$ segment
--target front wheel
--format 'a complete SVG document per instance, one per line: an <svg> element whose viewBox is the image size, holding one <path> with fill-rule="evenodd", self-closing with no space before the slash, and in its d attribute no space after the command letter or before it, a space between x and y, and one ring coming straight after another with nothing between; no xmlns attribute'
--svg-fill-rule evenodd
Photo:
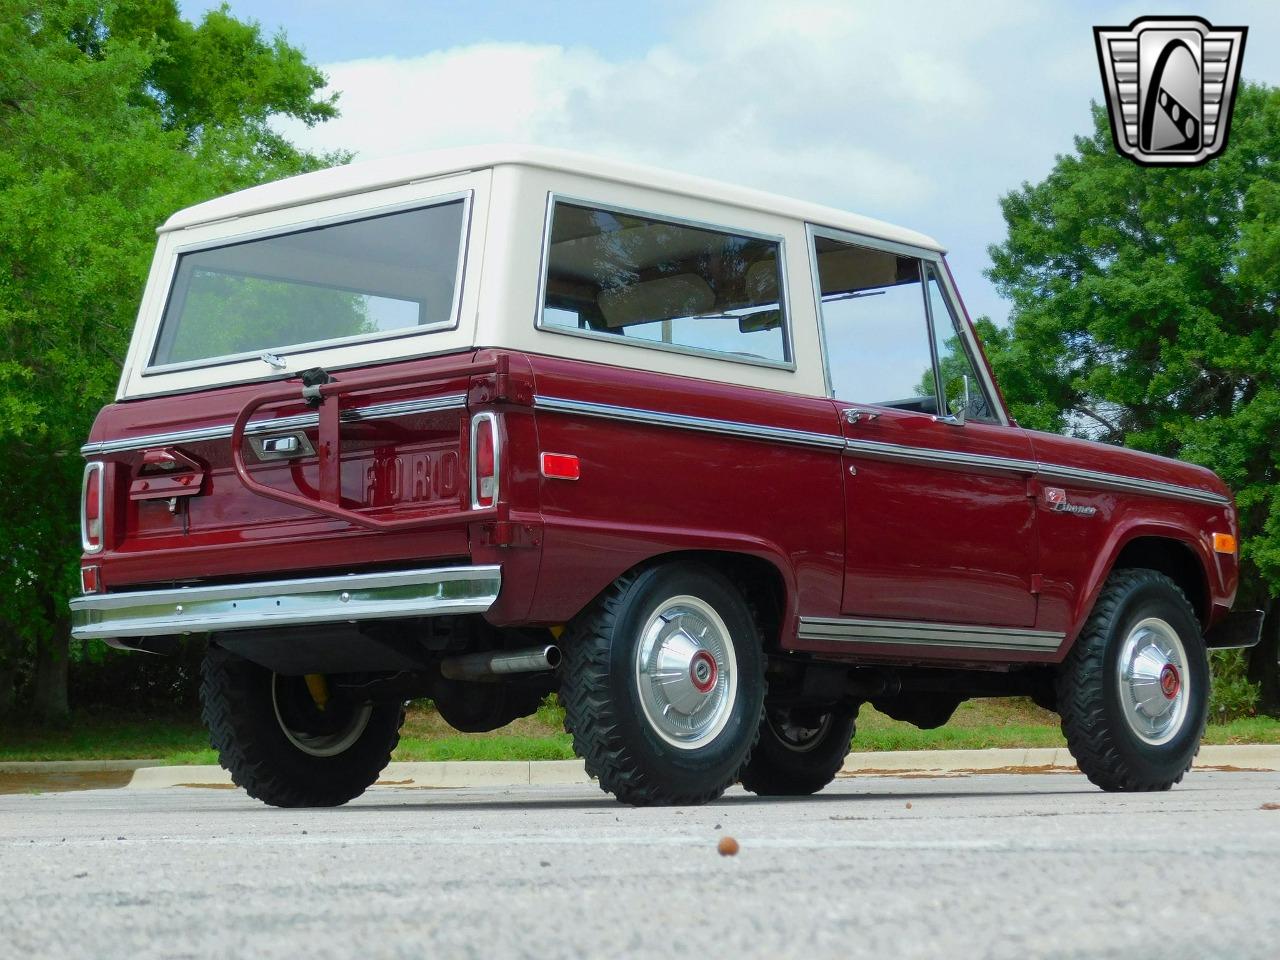
<svg viewBox="0 0 1280 960"><path fill-rule="evenodd" d="M705 565L680 563L648 568L622 577L569 627L560 696L575 748L603 789L633 805L706 803L736 781L758 734L765 686L762 638L756 619L741 593L722 575Z"/></svg>
<svg viewBox="0 0 1280 960"><path fill-rule="evenodd" d="M1059 672L1056 698L1067 743L1081 770L1095 784L1108 791L1168 790L1190 767L1204 731L1208 709L1209 675L1207 655L1197 618L1185 596L1171 580L1156 571L1127 568L1111 574L1088 621Z"/></svg>
<svg viewBox="0 0 1280 960"><path fill-rule="evenodd" d="M799 708L771 708L766 710L759 741L741 777L742 787L760 796L803 796L819 792L836 777L850 748L855 731L855 717L846 713L821 712Z"/></svg>
<svg viewBox="0 0 1280 960"><path fill-rule="evenodd" d="M399 702L367 703L327 692L323 679L281 675L211 645L202 664L200 694L203 718L222 766L231 773L232 781L253 797L276 807L338 806L358 796L379 777L397 743L404 712Z"/></svg>

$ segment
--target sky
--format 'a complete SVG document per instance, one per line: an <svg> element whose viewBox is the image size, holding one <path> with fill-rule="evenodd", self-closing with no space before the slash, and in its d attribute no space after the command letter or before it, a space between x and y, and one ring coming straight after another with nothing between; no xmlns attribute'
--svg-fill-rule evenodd
<svg viewBox="0 0 1280 960"><path fill-rule="evenodd" d="M347 149L366 159L449 146L496 142L525 142L572 149L711 177L842 208L920 230L942 242L970 312L1004 322L1009 307L985 278L988 246L1006 237L998 199L1024 182L1038 182L1090 127L1090 101L1103 99L1092 26L1126 25L1140 15L1196 14L1216 25L1250 27L1241 71L1246 79L1280 86L1280 1L1184 3L1171 7L1127 3L900 0L649 0L645 2L474 0L466 3L327 0L229 0L233 14L284 34L326 73L343 116L310 129L289 121L280 128L298 144L315 150ZM184 0L183 15L196 20L217 2Z"/></svg>

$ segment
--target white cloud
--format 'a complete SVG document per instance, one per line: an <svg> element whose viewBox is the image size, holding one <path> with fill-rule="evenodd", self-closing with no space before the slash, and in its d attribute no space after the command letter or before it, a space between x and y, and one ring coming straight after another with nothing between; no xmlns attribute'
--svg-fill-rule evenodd
<svg viewBox="0 0 1280 960"><path fill-rule="evenodd" d="M576 149L728 180L862 212L934 234L953 250L953 266L973 311L1002 316L1005 309L981 274L988 245L1004 237L997 199L1024 180L1037 180L1089 125L1088 102L1100 96L1091 25L1129 22L1130 8L1077 9L1011 0L944 4L856 3L845 0L712 0L692 5L682 21L671 25L665 41L627 56L608 56L588 47L524 43L480 43L406 57L355 60L325 65L332 89L341 91L341 118L310 130L284 123L281 130L306 148L354 150L364 158L482 142L519 141ZM1269 8L1209 12L1214 21L1254 23ZM1248 61L1266 53L1251 35L1245 75L1275 81Z"/></svg>

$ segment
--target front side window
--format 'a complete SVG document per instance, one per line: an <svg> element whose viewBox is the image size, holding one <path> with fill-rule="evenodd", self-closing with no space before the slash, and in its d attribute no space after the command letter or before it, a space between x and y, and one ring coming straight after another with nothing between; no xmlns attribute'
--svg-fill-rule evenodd
<svg viewBox="0 0 1280 960"><path fill-rule="evenodd" d="M780 241L690 226L632 214L557 201L553 206L540 326L547 329L567 330L632 343L723 354L735 359L781 363L790 362L785 329L785 305L782 299Z"/></svg>
<svg viewBox="0 0 1280 960"><path fill-rule="evenodd" d="M181 254L150 366L207 362L292 350L334 341L411 333L452 326L466 204L462 199L433 206L340 223Z"/></svg>
<svg viewBox="0 0 1280 960"><path fill-rule="evenodd" d="M945 401L944 408L953 413L963 411L967 419L991 422L998 421L961 334L960 319L953 309L943 290L936 268L931 264L926 267L929 302L939 369Z"/></svg>
<svg viewBox="0 0 1280 960"><path fill-rule="evenodd" d="M821 316L833 397L843 401L893 407L932 414L938 412L937 392L922 283L920 260L817 235L814 246L821 296Z"/></svg>

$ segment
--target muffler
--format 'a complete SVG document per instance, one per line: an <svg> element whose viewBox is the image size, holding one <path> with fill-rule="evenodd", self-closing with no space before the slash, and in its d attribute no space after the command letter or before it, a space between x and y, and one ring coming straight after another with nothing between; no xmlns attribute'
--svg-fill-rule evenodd
<svg viewBox="0 0 1280 960"><path fill-rule="evenodd" d="M486 680L502 675L551 671L558 667L562 659L562 653L556 645L545 646L508 651L488 651L447 658L439 662L442 676L455 680Z"/></svg>

